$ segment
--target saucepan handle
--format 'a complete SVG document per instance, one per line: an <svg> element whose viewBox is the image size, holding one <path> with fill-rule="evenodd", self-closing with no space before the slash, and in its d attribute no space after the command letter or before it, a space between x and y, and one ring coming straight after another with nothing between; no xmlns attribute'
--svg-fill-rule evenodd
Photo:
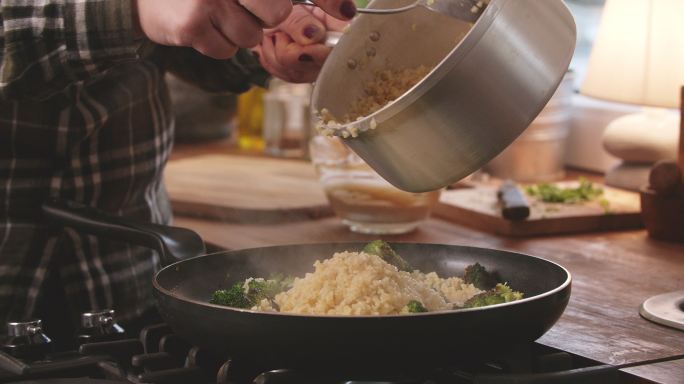
<svg viewBox="0 0 684 384"><path fill-rule="evenodd" d="M326 38L323 44L329 47L335 47L344 33L343 32L335 31L328 31L326 34Z"/></svg>
<svg viewBox="0 0 684 384"><path fill-rule="evenodd" d="M42 209L45 219L49 226L57 228L69 227L81 232L112 240L120 241L153 249L159 252L161 261L165 265L187 258L201 255L205 253L205 244L198 234L188 229L134 221L107 213L95 208L71 201L53 199L43 204Z"/></svg>

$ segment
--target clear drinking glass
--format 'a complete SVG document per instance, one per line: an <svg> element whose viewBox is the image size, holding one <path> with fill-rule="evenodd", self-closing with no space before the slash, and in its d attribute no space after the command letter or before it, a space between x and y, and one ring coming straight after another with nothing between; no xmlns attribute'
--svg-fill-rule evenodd
<svg viewBox="0 0 684 384"><path fill-rule="evenodd" d="M438 200L441 190L424 193L410 193L398 189L383 179L362 160L344 145L340 139L321 136L315 136L310 142L310 152L312 161L316 168L322 185L333 210L352 231L367 234L399 234L411 231L427 218Z"/></svg>

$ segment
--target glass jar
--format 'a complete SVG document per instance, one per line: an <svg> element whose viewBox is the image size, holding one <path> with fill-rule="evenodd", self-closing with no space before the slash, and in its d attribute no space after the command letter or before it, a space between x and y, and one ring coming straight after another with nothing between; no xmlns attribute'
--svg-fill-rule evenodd
<svg viewBox="0 0 684 384"><path fill-rule="evenodd" d="M400 234L412 231L423 221L428 218L439 198L441 190L423 193L411 193L400 190L383 179L360 158L345 146L340 139L320 136L312 137L310 144L311 158L332 209L353 232L368 234Z"/></svg>
<svg viewBox="0 0 684 384"><path fill-rule="evenodd" d="M305 158L308 154L308 143L312 129L311 124L310 98L312 86L308 84L291 84L274 78L270 83L268 92L264 96L264 130L263 134L265 145L265 153L274 156L294 158Z"/></svg>

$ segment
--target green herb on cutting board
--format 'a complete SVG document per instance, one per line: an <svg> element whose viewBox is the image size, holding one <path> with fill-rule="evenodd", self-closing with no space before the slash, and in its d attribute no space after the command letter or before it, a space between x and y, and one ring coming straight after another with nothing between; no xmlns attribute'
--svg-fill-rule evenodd
<svg viewBox="0 0 684 384"><path fill-rule="evenodd" d="M590 181L583 177L579 177L579 186L564 188L554 184L542 183L526 187L526 191L528 195L539 199L544 202L549 203L577 204L594 200L603 195L603 189L595 186ZM600 204L606 209L605 205L602 203Z"/></svg>
<svg viewBox="0 0 684 384"><path fill-rule="evenodd" d="M604 213L607 214L611 214L612 212L611 208L610 203L607 199L603 198L599 200L599 205L604 209Z"/></svg>

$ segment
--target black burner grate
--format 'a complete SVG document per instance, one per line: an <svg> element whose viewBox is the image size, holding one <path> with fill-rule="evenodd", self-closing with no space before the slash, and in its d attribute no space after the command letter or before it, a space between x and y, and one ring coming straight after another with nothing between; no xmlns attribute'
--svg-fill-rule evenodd
<svg viewBox="0 0 684 384"><path fill-rule="evenodd" d="M109 380L113 383L184 384L339 384L372 383L423 384L456 384L465 383L488 384L528 383L561 384L571 383L598 384L614 384L631 382L626 374L620 372L614 367L607 366L534 343L519 347L498 358L485 362L456 363L449 368L427 369L412 371L400 366L390 372L385 371L375 372L371 371L357 372L341 365L339 369L317 370L313 368L304 370L280 369L276 367L261 367L249 362L232 359L227 360L217 357L208 350L188 344L173 333L167 325L160 324L144 328L137 339L125 339L87 343L80 346L79 351L48 355L37 361L24 361L0 352L0 383L9 383L29 379L76 377Z"/></svg>

